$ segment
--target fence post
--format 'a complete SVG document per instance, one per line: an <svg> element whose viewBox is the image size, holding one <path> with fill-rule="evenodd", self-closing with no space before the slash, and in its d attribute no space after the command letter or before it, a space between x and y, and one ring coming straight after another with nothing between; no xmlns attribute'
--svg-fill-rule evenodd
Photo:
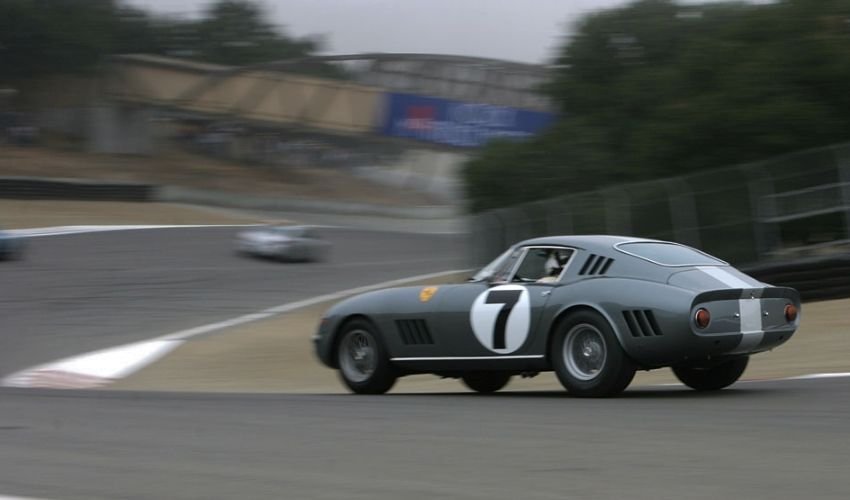
<svg viewBox="0 0 850 500"><path fill-rule="evenodd" d="M554 199L547 203L548 209L546 224L547 232L552 235L556 235L574 234L573 216L571 207L567 198L562 199Z"/></svg>
<svg viewBox="0 0 850 500"><path fill-rule="evenodd" d="M606 188L602 190L605 206L605 216L606 230L609 234L632 235L631 212L631 202L627 190L621 185Z"/></svg>
<svg viewBox="0 0 850 500"><path fill-rule="evenodd" d="M701 238L695 198L689 184L681 177L673 177L663 181L668 193L668 200L673 232L677 241L697 248L701 248Z"/></svg>
<svg viewBox="0 0 850 500"><path fill-rule="evenodd" d="M838 176L841 187L841 192L845 225L845 230L844 239L850 239L850 152L847 151L847 145L833 148L836 159L836 166L838 170Z"/></svg>
<svg viewBox="0 0 850 500"><path fill-rule="evenodd" d="M780 241L777 223L772 220L776 215L776 204L774 196L775 192L772 177L762 162L740 166L739 170L747 177L747 188L756 247L756 254L759 260L763 259L767 253L775 249L780 245ZM760 173L754 176L756 170Z"/></svg>

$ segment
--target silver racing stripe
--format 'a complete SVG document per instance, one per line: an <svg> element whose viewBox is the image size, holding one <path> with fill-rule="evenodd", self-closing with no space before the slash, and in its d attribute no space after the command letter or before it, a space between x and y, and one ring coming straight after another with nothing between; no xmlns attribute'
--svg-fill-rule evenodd
<svg viewBox="0 0 850 500"><path fill-rule="evenodd" d="M762 321L762 301L757 298L739 299L740 321L742 337L740 343L731 353L744 353L754 351L762 341L764 336Z"/></svg>
<svg viewBox="0 0 850 500"><path fill-rule="evenodd" d="M745 281L727 270L719 267L709 266L699 266L698 269L718 281L730 288L753 288L763 286L759 283Z"/></svg>

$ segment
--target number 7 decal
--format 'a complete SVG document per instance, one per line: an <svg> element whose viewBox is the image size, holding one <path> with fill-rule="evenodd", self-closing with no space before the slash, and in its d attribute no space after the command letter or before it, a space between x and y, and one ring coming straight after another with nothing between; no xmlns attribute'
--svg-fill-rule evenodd
<svg viewBox="0 0 850 500"><path fill-rule="evenodd" d="M522 346L528 337L530 328L530 303L529 292L525 287L518 285L501 285L481 292L473 303L470 312L470 321L473 332L479 343L489 350L502 354L514 352Z"/></svg>
<svg viewBox="0 0 850 500"><path fill-rule="evenodd" d="M493 339L492 348L496 350L506 348L505 340L507 321L514 306L519 300L522 294L522 290L492 290L488 295L485 303L490 304L499 303L504 304L497 316L493 331Z"/></svg>

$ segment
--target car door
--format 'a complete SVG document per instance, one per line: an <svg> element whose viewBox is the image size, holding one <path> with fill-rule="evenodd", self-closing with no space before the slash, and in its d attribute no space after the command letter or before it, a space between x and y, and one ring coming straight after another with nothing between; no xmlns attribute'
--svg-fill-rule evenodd
<svg viewBox="0 0 850 500"><path fill-rule="evenodd" d="M540 321L553 287L560 285L556 282L538 282L545 274L544 264L554 247L542 246L531 246L518 249L494 272L489 280L456 285L445 290L440 303L440 309L434 318L434 332L442 357L456 361L451 365L461 370L468 361L488 360L494 362L542 359L544 354L539 342L533 342L541 327ZM560 247L560 251L573 252Z"/></svg>

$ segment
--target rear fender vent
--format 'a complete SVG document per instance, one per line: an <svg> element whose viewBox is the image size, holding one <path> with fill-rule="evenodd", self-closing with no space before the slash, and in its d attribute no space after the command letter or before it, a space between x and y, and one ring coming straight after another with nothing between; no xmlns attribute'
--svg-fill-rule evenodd
<svg viewBox="0 0 850 500"><path fill-rule="evenodd" d="M427 325L426 321L422 319L406 319L404 320L396 320L396 325L402 341L405 345L425 345L434 344L434 342Z"/></svg>
<svg viewBox="0 0 850 500"><path fill-rule="evenodd" d="M613 263L614 259L594 254L590 254L588 258L583 265L578 274L581 275L605 275Z"/></svg>
<svg viewBox="0 0 850 500"><path fill-rule="evenodd" d="M652 310L625 310L623 313L624 318L633 337L649 337L660 336L663 334Z"/></svg>

